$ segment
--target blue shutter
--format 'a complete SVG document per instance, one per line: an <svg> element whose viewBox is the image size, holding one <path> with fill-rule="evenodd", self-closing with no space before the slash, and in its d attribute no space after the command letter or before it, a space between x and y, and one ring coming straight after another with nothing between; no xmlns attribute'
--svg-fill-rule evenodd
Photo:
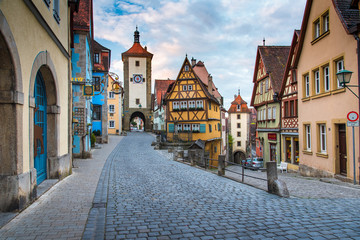
<svg viewBox="0 0 360 240"><path fill-rule="evenodd" d="M206 124L200 124L200 133L206 133Z"/></svg>
<svg viewBox="0 0 360 240"><path fill-rule="evenodd" d="M173 133L174 131L174 124L169 124L169 130L168 128L169 132L169 133Z"/></svg>

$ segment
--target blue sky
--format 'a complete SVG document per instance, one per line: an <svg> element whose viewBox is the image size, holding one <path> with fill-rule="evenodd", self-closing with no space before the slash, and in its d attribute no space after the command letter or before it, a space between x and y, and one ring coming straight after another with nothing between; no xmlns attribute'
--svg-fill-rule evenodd
<svg viewBox="0 0 360 240"><path fill-rule="evenodd" d="M117 73L123 82L123 67L120 53L127 51L133 45L133 34L137 25L139 29L141 45L148 47L148 51L154 54L152 62L152 79L175 79L187 53L189 59L193 58L203 61L220 93L224 98L224 107L228 109L239 89L243 98L250 105L253 83L252 84L257 46L263 44L263 38L266 38L266 45L290 45L294 29L300 29L305 6L306 0L167 0L130 0L126 1L114 0L94 0L94 24L95 38L99 43L112 50L111 71Z"/></svg>

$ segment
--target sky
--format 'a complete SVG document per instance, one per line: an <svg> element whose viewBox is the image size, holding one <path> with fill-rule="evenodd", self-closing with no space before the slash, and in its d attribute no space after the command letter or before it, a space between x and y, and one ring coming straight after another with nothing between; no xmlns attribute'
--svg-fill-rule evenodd
<svg viewBox="0 0 360 240"><path fill-rule="evenodd" d="M95 40L111 50L111 72L117 73L121 81L123 81L123 64L120 55L132 47L134 39L134 32L137 26L140 33L140 44L154 55L152 61L152 74L153 86L155 79L176 79L186 55L189 60L193 58L203 61L215 84L224 99L224 107L228 110L235 96L240 89L240 94L250 107L253 84L253 80L255 61L258 46L263 44L264 37L266 45L290 46L295 29L300 29L305 6L307 0L166 0L93 0L94 6L94 32Z"/></svg>

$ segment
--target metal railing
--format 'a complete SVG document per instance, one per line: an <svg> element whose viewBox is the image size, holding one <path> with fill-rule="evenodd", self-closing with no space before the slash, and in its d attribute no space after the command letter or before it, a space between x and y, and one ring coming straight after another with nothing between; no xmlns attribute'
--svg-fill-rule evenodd
<svg viewBox="0 0 360 240"><path fill-rule="evenodd" d="M226 164L231 164L229 165L237 166L241 167L241 172L230 170L232 169L227 169L225 170L236 174L237 174L241 176L241 182L244 182L244 178L245 176L248 177L260 180L267 181L267 179L261 178L255 176L247 175L245 173L244 166L242 164L238 164L233 162L225 161Z"/></svg>

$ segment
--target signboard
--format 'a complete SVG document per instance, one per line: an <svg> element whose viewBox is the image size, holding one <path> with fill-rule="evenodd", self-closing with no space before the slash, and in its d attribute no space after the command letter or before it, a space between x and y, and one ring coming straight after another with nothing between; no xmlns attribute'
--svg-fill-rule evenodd
<svg viewBox="0 0 360 240"><path fill-rule="evenodd" d="M359 116L358 113L354 112L356 111L352 111L348 113L347 117L348 121L353 122L357 121L359 120Z"/></svg>
<svg viewBox="0 0 360 240"><path fill-rule="evenodd" d="M268 140L271 140L276 141L277 139L277 134L275 133L268 133Z"/></svg>
<svg viewBox="0 0 360 240"><path fill-rule="evenodd" d="M79 78L71 78L71 81L74 82L84 82L85 79L81 77L77 77Z"/></svg>
<svg viewBox="0 0 360 240"><path fill-rule="evenodd" d="M348 121L347 124L348 127L359 127L359 121Z"/></svg>
<svg viewBox="0 0 360 240"><path fill-rule="evenodd" d="M92 85L84 85L83 88L83 96L93 96L94 94L94 86Z"/></svg>

